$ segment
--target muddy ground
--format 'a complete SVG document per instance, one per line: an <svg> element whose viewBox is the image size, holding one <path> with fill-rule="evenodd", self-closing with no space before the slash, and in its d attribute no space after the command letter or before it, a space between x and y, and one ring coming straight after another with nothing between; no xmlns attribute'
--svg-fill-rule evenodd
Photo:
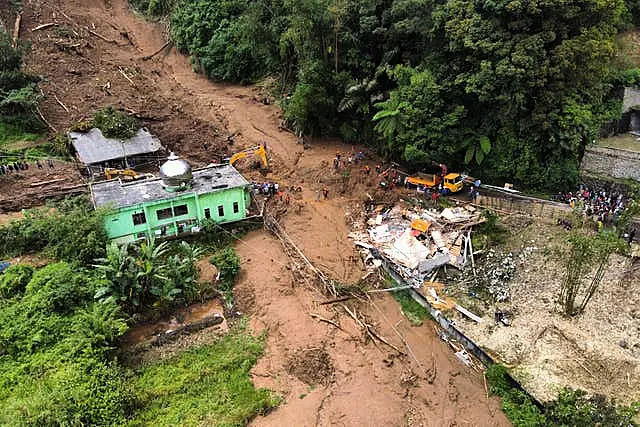
<svg viewBox="0 0 640 427"><path fill-rule="evenodd" d="M237 164L250 177L280 181L284 185L302 186L302 192L295 193L291 204L281 210L281 221L291 237L318 267L343 284L355 283L363 273L359 258L346 234L369 194L375 196L375 183L354 166L347 178L330 171L329 164L335 153L361 149L330 140L313 141L311 150L303 150L292 133L280 128L281 112L276 106L263 104L258 89L215 83L193 72L188 59L172 49L147 61L141 58L159 50L166 42L166 28L160 23L150 23L133 14L124 0L25 0L21 37L33 43L26 68L45 77L40 86L45 96L40 108L51 125L61 132L74 122L90 118L97 109L109 104L142 117L146 126L168 146L198 166L247 146L267 142L272 172L265 178L249 170L246 164ZM236 294L239 309L249 315L251 328L256 334L267 332L267 351L252 373L257 386L271 387L283 396L283 402L274 413L254 420L255 425L415 425L443 426L464 425L509 425L497 399L486 397L482 376L461 364L428 324L412 328L390 296L378 297L372 304L348 305L366 316L383 336L401 349L405 348L395 330L409 343L419 362L394 355L396 351L365 341L360 330L340 305L317 305L326 298L316 288L291 276L290 263L277 240L265 232L253 232L235 246L244 263ZM325 186L329 189L329 200L316 201L316 193ZM336 322L342 329L311 318L311 312ZM15 198L23 197L24 187L10 186ZM52 22L58 26L31 32L36 26ZM432 385L425 379L436 373Z"/></svg>
<svg viewBox="0 0 640 427"><path fill-rule="evenodd" d="M568 233L559 226L533 222L523 227L511 226L504 250L514 252L517 265L515 275L509 286L511 297L509 301L483 307L467 297L465 303L483 317L483 323L477 324L457 316L459 327L476 342L505 364L514 367L514 374L528 390L541 400L554 400L558 390L565 386L582 389L592 393L601 393L627 404L640 400L640 271L630 258L614 254L610 258L606 273L597 292L587 306L583 314L570 318L564 317L558 299L564 268L564 262L560 254L566 250ZM495 310L510 312L511 325L507 327L494 321Z"/></svg>

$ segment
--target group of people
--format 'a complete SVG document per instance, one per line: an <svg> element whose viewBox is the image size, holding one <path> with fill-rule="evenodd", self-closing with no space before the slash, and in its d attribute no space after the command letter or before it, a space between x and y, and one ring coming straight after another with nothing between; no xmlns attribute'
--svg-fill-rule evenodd
<svg viewBox="0 0 640 427"><path fill-rule="evenodd" d="M576 192L560 193L555 197L557 201L563 202L568 204L574 209L578 208L582 213L588 217L592 217L596 221L606 225L613 224L624 211L628 201L624 195L616 191L607 191L603 189L593 189L581 184Z"/></svg>
<svg viewBox="0 0 640 427"><path fill-rule="evenodd" d="M273 196L277 196L280 201L285 204L290 204L291 198L290 192L298 192L302 191L302 187L291 187L289 190L281 188L281 186L276 182L272 182L266 181L261 184L255 181L252 181L252 187L255 194L261 194L269 198Z"/></svg>
<svg viewBox="0 0 640 427"><path fill-rule="evenodd" d="M15 161L5 164L0 164L0 175L6 175L19 172L28 170L30 167L29 163L25 161ZM39 169L44 169L44 164L40 160L36 160L36 161L33 165ZM54 168L54 164L51 159L47 159L46 162L47 166L51 169Z"/></svg>
<svg viewBox="0 0 640 427"><path fill-rule="evenodd" d="M364 152L360 151L356 153L354 148L348 155L344 156L339 152L337 152L333 160L333 166L335 170L340 170L341 168L345 168L350 166L355 163L356 164L360 163L360 162L364 161Z"/></svg>
<svg viewBox="0 0 640 427"><path fill-rule="evenodd" d="M280 187L278 183L274 182L270 182L266 181L261 184L255 181L252 181L252 187L255 193L262 194L269 197L275 195L279 192Z"/></svg>

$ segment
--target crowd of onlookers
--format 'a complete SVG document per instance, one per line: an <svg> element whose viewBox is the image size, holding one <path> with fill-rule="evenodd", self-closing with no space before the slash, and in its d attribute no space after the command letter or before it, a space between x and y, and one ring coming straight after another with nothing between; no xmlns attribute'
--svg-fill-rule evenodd
<svg viewBox="0 0 640 427"><path fill-rule="evenodd" d="M28 170L31 167L29 163L25 161L15 161L7 163L0 164L0 175L6 175L19 172ZM36 160L32 166L42 170L45 166L45 162L41 162L40 160ZM50 169L54 168L54 164L51 159L47 159L46 164Z"/></svg>
<svg viewBox="0 0 640 427"><path fill-rule="evenodd" d="M599 221L603 224L612 224L624 211L629 201L627 197L616 191L609 191L602 189L593 189L581 184L577 191L564 194L559 192L555 197L555 200L569 204L574 209L579 209L582 213L588 217L593 217L594 220Z"/></svg>

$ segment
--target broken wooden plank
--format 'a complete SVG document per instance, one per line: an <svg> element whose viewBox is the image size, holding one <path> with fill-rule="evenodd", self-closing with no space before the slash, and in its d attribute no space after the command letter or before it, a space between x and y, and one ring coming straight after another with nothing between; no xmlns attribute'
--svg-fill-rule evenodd
<svg viewBox="0 0 640 427"><path fill-rule="evenodd" d="M481 318L463 307L457 304L453 307L455 307L457 311L458 311L464 315L478 323L482 323L482 318Z"/></svg>
<svg viewBox="0 0 640 427"><path fill-rule="evenodd" d="M65 181L66 178L57 178L59 179L54 179L52 180L35 182L30 184L30 187L33 187L42 186L58 182Z"/></svg>

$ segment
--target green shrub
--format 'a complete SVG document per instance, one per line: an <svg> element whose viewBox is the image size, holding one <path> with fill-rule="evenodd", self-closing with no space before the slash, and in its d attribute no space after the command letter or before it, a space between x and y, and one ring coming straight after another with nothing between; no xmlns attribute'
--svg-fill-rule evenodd
<svg viewBox="0 0 640 427"><path fill-rule="evenodd" d="M85 197L72 197L43 208L25 211L25 218L11 222L6 225L0 227L0 257L10 257L42 251L47 255L57 259L89 265L96 259L104 256L108 239L103 224L104 210L94 211Z"/></svg>
<svg viewBox="0 0 640 427"><path fill-rule="evenodd" d="M512 386L507 377L507 371L505 367L501 365L495 364L488 368L485 373L491 393L502 397L502 408L509 419L513 422L514 426L530 427L541 426L546 426L547 422L545 416L529 397L526 393L519 389Z"/></svg>
<svg viewBox="0 0 640 427"><path fill-rule="evenodd" d="M88 287L83 271L79 271L66 262L50 264L36 272L31 279L26 287L24 298L30 301L30 309L48 313L58 312L59 313L66 313L91 301L95 290Z"/></svg>
<svg viewBox="0 0 640 427"><path fill-rule="evenodd" d="M235 252L233 248L228 247L215 253L210 259L210 263L217 267L220 274L221 290L226 291L230 291L233 286L236 277L240 270L240 259Z"/></svg>
<svg viewBox="0 0 640 427"><path fill-rule="evenodd" d="M105 137L109 138L128 139L136 135L141 126L140 121L136 118L116 110L110 106L98 111L94 116L92 123L93 126L100 129Z"/></svg>
<svg viewBox="0 0 640 427"><path fill-rule="evenodd" d="M121 425L129 415L133 402L125 371L108 357L118 339L128 328L118 307L114 303L102 304L93 301L92 292L101 282L93 273L65 263L56 263L37 270L27 284L23 296L4 301L0 306L0 405L0 425Z"/></svg>
<svg viewBox="0 0 640 427"><path fill-rule="evenodd" d="M531 400L527 393L511 384L507 376L507 370L503 365L494 364L487 369L485 373L491 393L502 397L502 406L505 413L515 426L527 427L534 426L636 426L634 419L640 409L639 405L620 406L600 395L588 396L586 392L566 388L560 391L557 400L545 405L542 410Z"/></svg>
<svg viewBox="0 0 640 427"><path fill-rule="evenodd" d="M29 281L33 274L33 267L28 265L20 264L9 267L0 276L0 298L5 299L10 299L21 296L24 292Z"/></svg>
<svg viewBox="0 0 640 427"><path fill-rule="evenodd" d="M42 124L35 114L35 108L40 98L40 94L35 85L39 78L27 74L21 71L22 63L26 48L21 45L14 48L11 35L0 25L0 122L18 127L23 132L29 132L42 129Z"/></svg>

